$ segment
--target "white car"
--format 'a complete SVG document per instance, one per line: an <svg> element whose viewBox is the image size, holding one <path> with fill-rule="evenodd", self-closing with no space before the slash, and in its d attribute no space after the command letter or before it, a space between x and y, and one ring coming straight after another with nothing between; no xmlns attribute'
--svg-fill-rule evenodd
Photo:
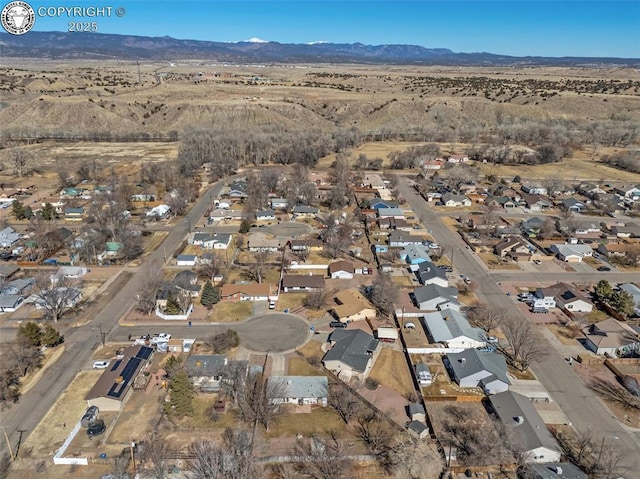
<svg viewBox="0 0 640 479"><path fill-rule="evenodd" d="M95 361L93 364L93 369L106 369L110 363L110 361L108 360L98 360L100 361Z"/></svg>
<svg viewBox="0 0 640 479"><path fill-rule="evenodd" d="M159 340L168 340L171 338L171 334L165 333L160 333L158 334L154 334L153 337Z"/></svg>

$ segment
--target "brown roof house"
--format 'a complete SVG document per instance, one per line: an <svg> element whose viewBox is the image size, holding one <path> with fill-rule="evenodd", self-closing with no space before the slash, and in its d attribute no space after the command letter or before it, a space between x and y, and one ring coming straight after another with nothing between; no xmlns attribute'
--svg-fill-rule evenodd
<svg viewBox="0 0 640 479"><path fill-rule="evenodd" d="M278 295L278 287L271 283L251 283L247 284L226 284L222 286L221 293L221 299L227 301L267 301L273 299L277 299Z"/></svg>
<svg viewBox="0 0 640 479"><path fill-rule="evenodd" d="M507 256L511 254L529 254L529 247L523 240L516 237L509 237L499 243L495 245L494 250L499 257L503 259Z"/></svg>
<svg viewBox="0 0 640 479"><path fill-rule="evenodd" d="M586 341L586 347L597 354L603 355L607 354L611 356L625 356L635 351L640 351L640 335L627 324L612 318L591 325L585 329Z"/></svg>
<svg viewBox="0 0 640 479"><path fill-rule="evenodd" d="M282 281L282 288L283 292L308 291L319 291L324 289L325 283L324 278L319 275L284 275Z"/></svg>
<svg viewBox="0 0 640 479"><path fill-rule="evenodd" d="M335 296L336 305L332 309L335 318L342 322L347 322L363 320L370 318L375 318L376 314L375 308L356 288L352 288L338 292Z"/></svg>
<svg viewBox="0 0 640 479"><path fill-rule="evenodd" d="M353 279L355 272L355 267L351 262L340 260L330 264L328 268L329 274L332 279Z"/></svg>
<svg viewBox="0 0 640 479"><path fill-rule="evenodd" d="M120 411L133 390L132 386L141 370L145 368L153 354L153 349L149 347L141 345L136 345L125 348L122 354L109 364L94 386L87 394L85 398L89 406L97 406L100 411Z"/></svg>

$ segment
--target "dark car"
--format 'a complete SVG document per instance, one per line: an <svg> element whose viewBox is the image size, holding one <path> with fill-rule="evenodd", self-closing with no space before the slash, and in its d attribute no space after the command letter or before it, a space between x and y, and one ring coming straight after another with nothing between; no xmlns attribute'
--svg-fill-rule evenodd
<svg viewBox="0 0 640 479"><path fill-rule="evenodd" d="M334 321L330 322L329 326L333 328L346 328L348 325L345 323L338 321Z"/></svg>
<svg viewBox="0 0 640 479"><path fill-rule="evenodd" d="M611 271L611 268L606 266L601 266L597 268L597 271Z"/></svg>
<svg viewBox="0 0 640 479"><path fill-rule="evenodd" d="M87 429L87 435L90 437L97 436L105 432L106 428L104 422L101 418L100 420L96 420L91 423Z"/></svg>

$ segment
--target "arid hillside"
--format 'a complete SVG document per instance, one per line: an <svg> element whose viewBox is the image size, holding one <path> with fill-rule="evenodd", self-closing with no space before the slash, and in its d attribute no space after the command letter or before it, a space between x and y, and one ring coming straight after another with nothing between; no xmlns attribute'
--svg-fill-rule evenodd
<svg viewBox="0 0 640 479"><path fill-rule="evenodd" d="M334 129L355 127L365 134L395 135L417 132L428 140L429 130L453 130L456 134L477 128L485 128L521 119L558 120L581 123L596 120L640 121L640 83L634 70L621 68L595 69L561 68L495 69L467 68L352 66L272 66L268 67L209 65L194 62L175 65L102 64L87 62L38 65L23 59L20 67L0 69L0 89L5 99L0 105L0 122L7 135L90 137L94 135L175 137L188 125L202 123L243 128L264 125L280 125L286 129L315 129L328 132Z"/></svg>

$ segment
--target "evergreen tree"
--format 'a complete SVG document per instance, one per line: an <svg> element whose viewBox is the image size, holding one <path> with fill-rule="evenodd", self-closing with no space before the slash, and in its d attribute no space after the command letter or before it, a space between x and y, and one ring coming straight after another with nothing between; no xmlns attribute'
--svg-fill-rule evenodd
<svg viewBox="0 0 640 479"><path fill-rule="evenodd" d="M212 306L220 301L220 294L217 288L214 288L211 282L207 281L204 286L201 296L201 304L209 309L211 309Z"/></svg>
<svg viewBox="0 0 640 479"><path fill-rule="evenodd" d="M244 218L241 222L239 230L239 233L243 234L248 233L251 227L251 223L248 219Z"/></svg>
<svg viewBox="0 0 640 479"><path fill-rule="evenodd" d="M47 202L42 209L41 212L43 219L50 221L56 218L57 217L55 209L51 203Z"/></svg>
<svg viewBox="0 0 640 479"><path fill-rule="evenodd" d="M26 209L24 205L24 204L17 200L14 200L12 204L12 211L17 220L21 220L25 218L25 214Z"/></svg>
<svg viewBox="0 0 640 479"><path fill-rule="evenodd" d="M164 368L168 377L171 379L176 371L180 368L182 362L180 358L172 355L165 361Z"/></svg>
<svg viewBox="0 0 640 479"><path fill-rule="evenodd" d="M609 301L612 308L616 309L620 313L628 316L634 313L635 303L632 295L624 291L614 291L611 296Z"/></svg>
<svg viewBox="0 0 640 479"><path fill-rule="evenodd" d="M603 302L607 302L611 298L613 291L611 284L605 279L601 279L597 284L594 289L594 293L598 300Z"/></svg>
<svg viewBox="0 0 640 479"><path fill-rule="evenodd" d="M34 322L30 321L20 326L18 332L18 336L24 338L28 344L32 346L39 347L43 342L43 333L39 325Z"/></svg>
<svg viewBox="0 0 640 479"><path fill-rule="evenodd" d="M169 294L165 308L164 313L168 315L178 315L182 313L180 306L178 303L177 299L172 295L174 294Z"/></svg>
<svg viewBox="0 0 640 479"><path fill-rule="evenodd" d="M192 401L195 394L193 388L191 381L184 369L180 369L174 374L169 387L170 393L170 401L165 406L165 412L170 416L179 418L193 415L194 409Z"/></svg>
<svg viewBox="0 0 640 479"><path fill-rule="evenodd" d="M64 341L64 338L57 329L56 329L50 324L46 324L42 333L42 344L48 347L54 347L60 344Z"/></svg>

